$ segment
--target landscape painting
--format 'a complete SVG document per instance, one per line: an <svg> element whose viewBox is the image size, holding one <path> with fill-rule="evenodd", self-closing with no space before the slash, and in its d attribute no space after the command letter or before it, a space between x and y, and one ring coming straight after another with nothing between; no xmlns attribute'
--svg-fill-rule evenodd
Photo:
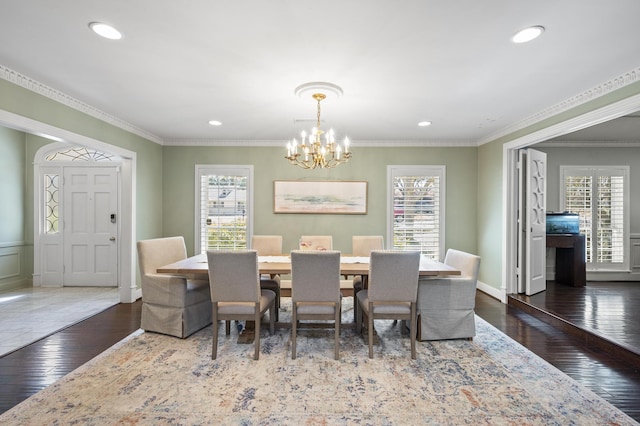
<svg viewBox="0 0 640 426"><path fill-rule="evenodd" d="M367 214L367 181L274 181L274 213L302 213L325 214Z"/></svg>

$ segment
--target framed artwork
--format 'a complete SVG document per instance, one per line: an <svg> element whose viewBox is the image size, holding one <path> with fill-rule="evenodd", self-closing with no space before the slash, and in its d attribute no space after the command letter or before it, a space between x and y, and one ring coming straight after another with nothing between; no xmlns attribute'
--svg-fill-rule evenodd
<svg viewBox="0 0 640 426"><path fill-rule="evenodd" d="M300 213L323 214L367 214L367 181L274 181L274 213Z"/></svg>

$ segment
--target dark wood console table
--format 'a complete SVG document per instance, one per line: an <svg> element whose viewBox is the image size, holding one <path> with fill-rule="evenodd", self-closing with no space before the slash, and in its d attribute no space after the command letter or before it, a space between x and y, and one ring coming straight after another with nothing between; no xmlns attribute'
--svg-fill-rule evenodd
<svg viewBox="0 0 640 426"><path fill-rule="evenodd" d="M555 274L556 282L570 285L574 287L583 287L586 283L585 241L585 236L577 234L560 234L554 235L548 234L546 237L546 247L556 247L556 257Z"/></svg>

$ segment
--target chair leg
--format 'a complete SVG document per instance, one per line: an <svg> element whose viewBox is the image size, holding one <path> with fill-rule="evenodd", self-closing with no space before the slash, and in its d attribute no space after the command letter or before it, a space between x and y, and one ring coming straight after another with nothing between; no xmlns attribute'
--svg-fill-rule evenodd
<svg viewBox="0 0 640 426"><path fill-rule="evenodd" d="M356 318L356 334L361 335L362 331L362 319L363 313L362 315L362 310L361 308L357 311ZM354 300L354 314L355 312L355 307L360 303L358 299Z"/></svg>
<svg viewBox="0 0 640 426"><path fill-rule="evenodd" d="M339 361L339 346L340 334L341 312L341 304L337 303L334 308L335 314L335 359Z"/></svg>
<svg viewBox="0 0 640 426"><path fill-rule="evenodd" d="M275 331L275 324L276 318L278 314L278 310L275 299L272 305L271 305L269 317L270 321L270 335L273 335Z"/></svg>
<svg viewBox="0 0 640 426"><path fill-rule="evenodd" d="M296 359L296 347L297 327L297 306L296 302L293 302L292 309L292 359Z"/></svg>
<svg viewBox="0 0 640 426"><path fill-rule="evenodd" d="M212 355L210 359L215 360L217 356L218 334L217 308L217 304L214 304L212 311L212 324L213 322L212 333L213 336L212 341Z"/></svg>
<svg viewBox="0 0 640 426"><path fill-rule="evenodd" d="M228 337L230 334L231 322L232 321L229 320L225 321L225 332Z"/></svg>
<svg viewBox="0 0 640 426"><path fill-rule="evenodd" d="M259 303L256 303L255 310L256 310L255 327L255 332L254 343L255 347L254 360L258 360L260 351L260 335L261 321L260 308Z"/></svg>
<svg viewBox="0 0 640 426"><path fill-rule="evenodd" d="M411 326L410 330L411 348L411 358L415 360L416 358L416 321L416 305L413 301L411 304Z"/></svg>
<svg viewBox="0 0 640 426"><path fill-rule="evenodd" d="M368 318L368 336L369 354L369 358L373 358L373 337L374 339L373 332L374 327L373 322L373 305L370 301L369 305Z"/></svg>

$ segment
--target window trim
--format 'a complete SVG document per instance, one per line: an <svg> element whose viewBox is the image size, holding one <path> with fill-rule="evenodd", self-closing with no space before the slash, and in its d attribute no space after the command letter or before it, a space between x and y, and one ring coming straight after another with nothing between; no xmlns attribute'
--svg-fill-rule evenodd
<svg viewBox="0 0 640 426"><path fill-rule="evenodd" d="M610 166L592 165L560 165L559 177L560 210L566 211L566 191L565 184L566 176L591 174L590 175L596 177L601 174L623 176L624 182L623 196L624 200L624 205L623 212L624 216L623 223L623 260L620 264L606 263L598 263L594 262L586 263L587 272L629 272L630 258L630 206L631 202L630 195L630 166L625 165L619 166L614 165ZM593 185L597 185L594 180ZM597 231L595 235L597 238Z"/></svg>
<svg viewBox="0 0 640 426"><path fill-rule="evenodd" d="M201 253L201 243L200 239L201 231L201 217L200 219L201 203L200 197L201 191L201 176L208 175L214 174L219 175L229 175L246 176L248 181L246 193L247 233L247 247L251 246L249 245L253 231L253 209L254 165L226 165L204 164L195 164L195 179L194 190L195 200L194 223L194 253L198 254Z"/></svg>
<svg viewBox="0 0 640 426"><path fill-rule="evenodd" d="M444 259L445 248L446 196L446 165L388 165L387 168L387 233L387 247L393 250L394 232L394 190L393 181L394 177L403 175L426 176L438 176L440 180L439 219L439 260Z"/></svg>

